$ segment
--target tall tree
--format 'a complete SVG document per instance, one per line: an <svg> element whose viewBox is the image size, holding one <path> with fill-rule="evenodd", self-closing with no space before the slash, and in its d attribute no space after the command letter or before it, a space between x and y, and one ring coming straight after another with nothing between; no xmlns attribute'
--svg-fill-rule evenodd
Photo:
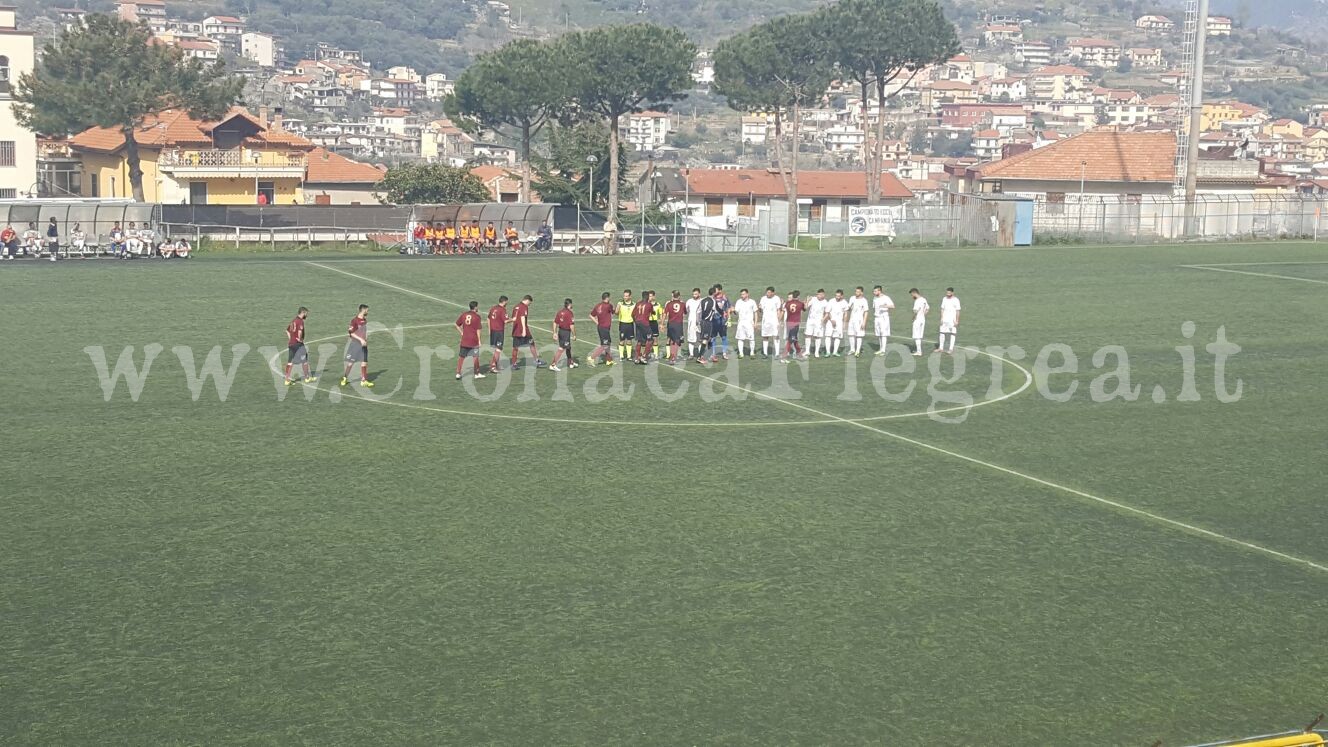
<svg viewBox="0 0 1328 747"><path fill-rule="evenodd" d="M790 208L789 219L791 226L797 219L799 149L802 107L815 104L823 98L833 75L833 64L821 15L805 14L778 17L718 43L714 53L715 82L714 90L725 97L730 108L744 112L770 113L774 119L774 163L781 176ZM784 153L784 122L789 122L792 138L792 155L786 160Z"/></svg>
<svg viewBox="0 0 1328 747"><path fill-rule="evenodd" d="M492 52L482 55L457 78L454 94L445 101L445 111L464 125L466 120L496 131L508 129L519 139L523 164L521 200L530 202L532 141L550 119L560 114L566 106L565 74L560 72L562 47L555 43L523 39L514 41Z"/></svg>
<svg viewBox="0 0 1328 747"><path fill-rule="evenodd" d="M44 134L72 134L97 125L122 132L129 179L135 201L144 201L141 164L135 134L148 118L170 108L186 109L191 116L202 119L217 119L239 98L244 79L228 75L220 62L211 63L185 58L178 48L153 41L147 25L130 23L107 15L89 15L84 23L62 31L58 38L44 46L35 70L20 77L13 110L21 125Z"/></svg>
<svg viewBox="0 0 1328 747"><path fill-rule="evenodd" d="M878 202L881 196L882 146L888 101L907 85L923 68L945 62L961 50L954 26L946 17L936 0L840 0L820 11L828 28L834 29L837 62L843 74L858 83L861 89L864 124L866 134L865 163L869 202ZM874 128L866 121L871 93L875 90L877 122Z"/></svg>
<svg viewBox="0 0 1328 747"><path fill-rule="evenodd" d="M380 201L396 205L417 204L459 204L489 202L494 198L489 190L479 178L466 169L444 165L415 163L400 166L390 169L378 185Z"/></svg>
<svg viewBox="0 0 1328 747"><path fill-rule="evenodd" d="M585 205L593 209L599 205L608 203L607 197L610 191L608 131L603 122L578 122L564 126L555 124L548 129L548 158L536 157L534 186L544 202L565 205ZM618 155L620 184L625 181L626 151L620 146ZM589 156L594 156L595 162L591 165Z"/></svg>
<svg viewBox="0 0 1328 747"><path fill-rule="evenodd" d="M620 119L627 114L650 110L665 111L674 102L684 97L692 83L690 71L698 49L679 30L650 24L602 27L572 33L562 38L568 60L573 62L567 73L572 101L581 114L593 115L605 120L609 130L609 152L615 153L619 151ZM610 220L617 222L620 165L617 159L610 159L608 209Z"/></svg>

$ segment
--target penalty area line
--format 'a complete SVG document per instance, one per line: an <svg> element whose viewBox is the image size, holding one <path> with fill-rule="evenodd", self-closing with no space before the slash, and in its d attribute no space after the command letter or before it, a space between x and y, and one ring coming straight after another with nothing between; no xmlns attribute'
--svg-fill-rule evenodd
<svg viewBox="0 0 1328 747"><path fill-rule="evenodd" d="M1171 518L1143 509L1006 467L868 424L841 417L792 401L784 399L683 368L668 367L676 372L711 381L729 388L745 392L755 397L804 411L838 423L868 431L922 449L1017 478L1146 520L1227 546L1239 548L1317 571L1328 573L1328 566L1317 562ZM458 303L372 278L312 262L306 262L310 265L450 306L466 308ZM1218 269L1214 268L1193 267L1193 269Z"/></svg>
<svg viewBox="0 0 1328 747"><path fill-rule="evenodd" d="M1256 272L1244 270L1237 270L1224 267L1200 265L1181 265L1180 267L1185 269L1200 270L1276 279L1296 281L1317 284L1328 285L1328 280L1315 279L1269 273ZM1310 263L1294 263L1298 264L1312 264ZM1257 263L1261 264L1272 264L1270 263Z"/></svg>

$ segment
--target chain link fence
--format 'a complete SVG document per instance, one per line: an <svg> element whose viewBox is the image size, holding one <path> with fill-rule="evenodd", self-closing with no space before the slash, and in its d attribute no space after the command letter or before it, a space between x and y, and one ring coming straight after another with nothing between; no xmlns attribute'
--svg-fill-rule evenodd
<svg viewBox="0 0 1328 747"><path fill-rule="evenodd" d="M1034 231L1039 240L1068 243L1169 243L1188 240L1250 240L1319 239L1320 235L1328 237L1328 197L1281 195L1199 195L1194 202L1165 196L1140 196L1134 197L1065 195L1064 199L1034 201Z"/></svg>
<svg viewBox="0 0 1328 747"><path fill-rule="evenodd" d="M1027 199L953 194L938 202L910 202L897 207L896 221L880 236L854 236L847 221L805 220L805 229L794 243L800 249L825 250L902 247L1010 246L1027 242L1015 241L1021 227L1030 230L1032 244L1078 244L1089 245L1171 243L1194 241L1328 240L1328 196L1294 195L1201 195L1192 203L1171 196L1097 196ZM1031 205L1031 214L1019 207Z"/></svg>

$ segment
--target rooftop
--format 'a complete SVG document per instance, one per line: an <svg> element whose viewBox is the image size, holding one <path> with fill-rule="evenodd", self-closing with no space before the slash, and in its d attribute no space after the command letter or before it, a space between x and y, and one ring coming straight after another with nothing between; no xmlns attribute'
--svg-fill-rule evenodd
<svg viewBox="0 0 1328 747"><path fill-rule="evenodd" d="M1077 181L1082 178L1094 182L1172 182L1174 175L1175 134L1168 132L1123 132L1095 130L1062 140L1046 147L979 166L977 170L982 179L1022 179L1056 181Z"/></svg>
<svg viewBox="0 0 1328 747"><path fill-rule="evenodd" d="M781 198L786 195L782 177L777 171L766 169L741 169L731 170L709 169L691 169L682 171L692 194L700 196L752 196ZM866 174L860 171L803 171L798 173L798 191L801 198L867 198ZM881 196L890 199L908 199L913 195L894 174L886 172L881 175Z"/></svg>

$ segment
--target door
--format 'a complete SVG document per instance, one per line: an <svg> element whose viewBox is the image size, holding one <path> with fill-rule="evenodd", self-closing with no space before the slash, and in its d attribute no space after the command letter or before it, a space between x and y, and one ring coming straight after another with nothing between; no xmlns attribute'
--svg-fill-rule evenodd
<svg viewBox="0 0 1328 747"><path fill-rule="evenodd" d="M189 203L192 205L204 205L208 204L208 194L207 183L203 181L194 181L189 183Z"/></svg>
<svg viewBox="0 0 1328 747"><path fill-rule="evenodd" d="M258 198L258 204L263 205L275 205L275 186L274 182L269 181L267 182L257 182Z"/></svg>

